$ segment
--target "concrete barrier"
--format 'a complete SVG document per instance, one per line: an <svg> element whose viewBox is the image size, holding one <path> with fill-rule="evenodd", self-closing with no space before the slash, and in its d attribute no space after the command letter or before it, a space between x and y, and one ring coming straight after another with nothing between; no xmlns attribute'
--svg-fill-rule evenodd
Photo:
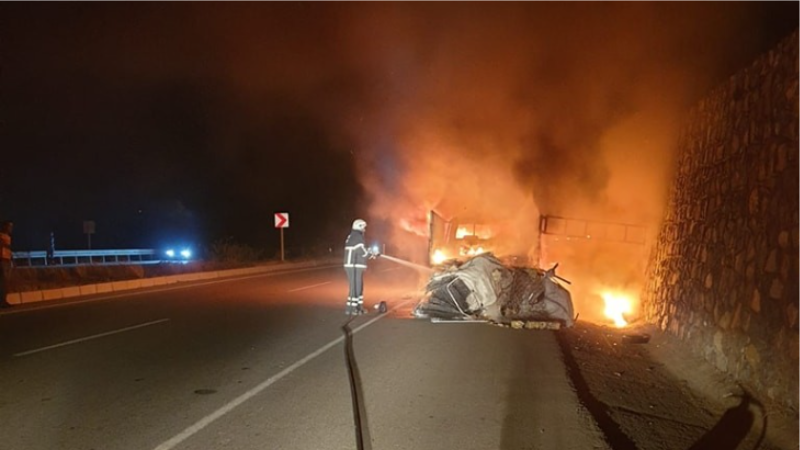
<svg viewBox="0 0 800 450"><path fill-rule="evenodd" d="M274 272L281 272L294 269L334 266L340 264L338 259L334 260L318 260L273 264L246 268L207 272L198 272L160 277L118 281L45 290L11 293L7 294L7 301L13 305L17 305L60 300L77 297L108 293L124 292L139 289L183 283L221 279Z"/></svg>
<svg viewBox="0 0 800 450"><path fill-rule="evenodd" d="M113 292L113 288L111 283L103 283L95 285L97 294L104 293L109 293Z"/></svg>
<svg viewBox="0 0 800 450"><path fill-rule="evenodd" d="M80 288L78 287L69 287L65 288L62 288L62 298L77 297L81 295L80 292Z"/></svg>
<svg viewBox="0 0 800 450"><path fill-rule="evenodd" d="M26 303L42 301L43 297L41 291L37 291L33 292L22 292L20 299L21 303Z"/></svg>
<svg viewBox="0 0 800 450"><path fill-rule="evenodd" d="M47 290L41 291L42 293L42 297L43 297L42 301L57 300L63 298L63 294L62 289L50 289L52 290Z"/></svg>

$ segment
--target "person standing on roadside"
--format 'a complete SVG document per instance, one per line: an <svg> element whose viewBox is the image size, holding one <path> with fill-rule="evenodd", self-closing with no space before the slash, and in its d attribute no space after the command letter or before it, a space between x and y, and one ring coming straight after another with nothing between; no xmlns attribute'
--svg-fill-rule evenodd
<svg viewBox="0 0 800 450"><path fill-rule="evenodd" d="M7 302L8 284L12 263L11 236L14 224L10 221L2 221L0 224L0 307L4 308L12 306Z"/></svg>

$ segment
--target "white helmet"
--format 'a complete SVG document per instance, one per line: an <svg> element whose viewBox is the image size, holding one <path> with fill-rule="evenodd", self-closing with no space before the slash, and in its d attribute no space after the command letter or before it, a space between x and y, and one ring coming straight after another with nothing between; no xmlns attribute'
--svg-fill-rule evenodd
<svg viewBox="0 0 800 450"><path fill-rule="evenodd" d="M367 226L367 224L364 220L360 219L356 219L353 223L352 228L354 230L362 231L363 232Z"/></svg>

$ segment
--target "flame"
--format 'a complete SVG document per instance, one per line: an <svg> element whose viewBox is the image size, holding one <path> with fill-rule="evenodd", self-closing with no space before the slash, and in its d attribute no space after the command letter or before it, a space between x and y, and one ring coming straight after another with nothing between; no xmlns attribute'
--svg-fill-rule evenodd
<svg viewBox="0 0 800 450"><path fill-rule="evenodd" d="M436 265L442 264L444 262L448 259L449 259L445 253L441 250L437 249L438 250L435 250L431 258L433 264Z"/></svg>
<svg viewBox="0 0 800 450"><path fill-rule="evenodd" d="M605 302L605 308L604 312L606 316L614 321L615 325L619 328L625 327L628 323L623 315L632 313L633 300L626 294L618 292L605 291L601 293L601 295Z"/></svg>
<svg viewBox="0 0 800 450"><path fill-rule="evenodd" d="M471 229L467 227L462 225L457 228L456 235L456 239L462 239L466 236L470 236L473 234Z"/></svg>
<svg viewBox="0 0 800 450"><path fill-rule="evenodd" d="M482 224L462 224L457 227L456 233L456 239L462 239L468 236L475 236L481 239L490 239L493 237L494 233L490 227L486 225Z"/></svg>
<svg viewBox="0 0 800 450"><path fill-rule="evenodd" d="M486 250L481 246L480 246L476 248L474 247L461 247L460 251L459 252L461 256L474 256L486 253Z"/></svg>

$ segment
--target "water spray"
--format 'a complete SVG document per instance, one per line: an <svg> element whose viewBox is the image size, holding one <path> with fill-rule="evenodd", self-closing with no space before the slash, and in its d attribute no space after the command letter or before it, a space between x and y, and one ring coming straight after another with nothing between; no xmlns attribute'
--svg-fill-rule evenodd
<svg viewBox="0 0 800 450"><path fill-rule="evenodd" d="M413 268L420 271L425 272L431 273L436 272L432 268L397 258L383 254L378 255L378 256L389 260L405 266Z"/></svg>

